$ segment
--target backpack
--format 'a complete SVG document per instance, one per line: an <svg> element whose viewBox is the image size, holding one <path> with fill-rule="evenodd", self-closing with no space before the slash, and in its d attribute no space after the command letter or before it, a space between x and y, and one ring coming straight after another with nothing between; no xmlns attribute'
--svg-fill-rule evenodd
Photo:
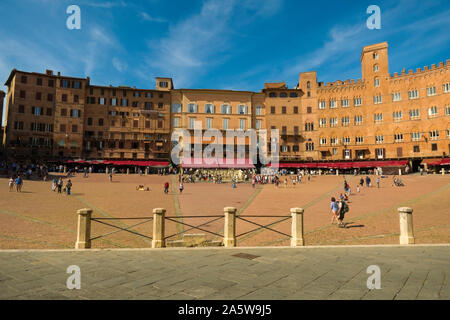
<svg viewBox="0 0 450 320"><path fill-rule="evenodd" d="M345 202L343 202L342 205L342 212L345 213L349 211L349 207L347 203Z"/></svg>

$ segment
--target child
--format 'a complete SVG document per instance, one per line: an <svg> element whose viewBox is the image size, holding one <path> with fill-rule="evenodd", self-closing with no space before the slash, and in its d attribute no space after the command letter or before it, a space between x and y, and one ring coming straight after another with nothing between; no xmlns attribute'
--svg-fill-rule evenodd
<svg viewBox="0 0 450 320"><path fill-rule="evenodd" d="M14 180L12 176L9 181L9 190L10 192L13 191L14 185Z"/></svg>
<svg viewBox="0 0 450 320"><path fill-rule="evenodd" d="M180 194L181 194L184 188L183 185L183 183L180 183L179 188Z"/></svg>

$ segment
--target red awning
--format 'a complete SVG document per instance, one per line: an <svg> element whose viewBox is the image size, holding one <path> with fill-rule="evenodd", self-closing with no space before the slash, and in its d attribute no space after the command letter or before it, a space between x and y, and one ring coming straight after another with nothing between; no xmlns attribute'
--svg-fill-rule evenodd
<svg viewBox="0 0 450 320"><path fill-rule="evenodd" d="M254 164L252 163L251 159L246 158L232 159L222 158L224 159L210 158L182 158L182 167L185 168L254 168Z"/></svg>
<svg viewBox="0 0 450 320"><path fill-rule="evenodd" d="M72 161L74 160L69 160L65 162L71 164L85 164L89 165L94 164L117 165L139 166L159 166L164 167L169 165L169 161L160 161L152 160L144 161L122 160L91 160L93 161L78 160Z"/></svg>
<svg viewBox="0 0 450 320"><path fill-rule="evenodd" d="M310 168L343 169L364 168L387 167L406 166L408 162L407 160L393 160L391 161L364 161L354 162L350 161L342 162L317 163L280 163L278 168ZM273 165L269 164L269 168Z"/></svg>
<svg viewBox="0 0 450 320"><path fill-rule="evenodd" d="M427 162L424 160L423 162L422 160L422 164L426 163L428 165L437 166L442 165L440 166L445 165L450 165L450 158L446 158L441 160L435 161Z"/></svg>

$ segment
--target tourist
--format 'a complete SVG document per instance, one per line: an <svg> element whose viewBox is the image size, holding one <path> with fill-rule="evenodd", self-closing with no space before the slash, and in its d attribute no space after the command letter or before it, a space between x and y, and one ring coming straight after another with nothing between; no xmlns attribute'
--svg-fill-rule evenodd
<svg viewBox="0 0 450 320"><path fill-rule="evenodd" d="M23 181L20 175L18 175L15 180L16 190L17 192L21 192L22 187L23 183Z"/></svg>
<svg viewBox="0 0 450 320"><path fill-rule="evenodd" d="M361 176L360 182L360 186L363 187L364 185L364 180Z"/></svg>
<svg viewBox="0 0 450 320"><path fill-rule="evenodd" d="M370 184L371 180L368 175L367 177L366 175L366 187L370 187Z"/></svg>
<svg viewBox="0 0 450 320"><path fill-rule="evenodd" d="M287 178L284 179L284 184L285 188L287 188L287 184L288 184Z"/></svg>
<svg viewBox="0 0 450 320"><path fill-rule="evenodd" d="M181 183L180 182L179 187L180 194L182 194L182 192L184 188L183 183Z"/></svg>
<svg viewBox="0 0 450 320"><path fill-rule="evenodd" d="M338 204L339 209L338 226L338 227L345 228L345 224L343 222L343 218L344 220L345 213L349 211L349 207L348 204L344 201L340 201L339 206Z"/></svg>
<svg viewBox="0 0 450 320"><path fill-rule="evenodd" d="M66 184L66 194L69 195L71 194L71 190L72 184L71 180L69 179Z"/></svg>
<svg viewBox="0 0 450 320"><path fill-rule="evenodd" d="M62 191L63 181L61 177L60 177L57 182L57 185L58 193L61 193Z"/></svg>
<svg viewBox="0 0 450 320"><path fill-rule="evenodd" d="M112 178L113 176L112 169L109 174L109 181L112 182Z"/></svg>
<svg viewBox="0 0 450 320"><path fill-rule="evenodd" d="M357 192L360 193L360 186L358 183L357 188Z"/></svg>
<svg viewBox="0 0 450 320"><path fill-rule="evenodd" d="M338 220L338 216L337 215L339 207L337 201L336 203L336 199L333 197L332 196L331 201L330 208L332 215L331 223L332 225L335 219Z"/></svg>
<svg viewBox="0 0 450 320"><path fill-rule="evenodd" d="M13 191L14 187L14 179L12 176L9 181L9 190L10 192Z"/></svg>
<svg viewBox="0 0 450 320"><path fill-rule="evenodd" d="M167 194L168 194L169 190L169 183L167 182L165 182L164 187L164 193Z"/></svg>
<svg viewBox="0 0 450 320"><path fill-rule="evenodd" d="M57 182L56 178L52 180L52 191L54 192L56 190L57 186Z"/></svg>
<svg viewBox="0 0 450 320"><path fill-rule="evenodd" d="M378 188L380 188L380 178L378 177L377 176L377 180L376 180Z"/></svg>

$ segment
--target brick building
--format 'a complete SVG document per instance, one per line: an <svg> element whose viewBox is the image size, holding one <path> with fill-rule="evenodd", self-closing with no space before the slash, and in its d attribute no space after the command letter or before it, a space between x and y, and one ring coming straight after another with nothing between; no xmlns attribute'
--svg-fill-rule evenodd
<svg viewBox="0 0 450 320"><path fill-rule="evenodd" d="M448 156L450 152L450 61L412 71L390 74L388 63L388 43L381 43L364 47L361 56L362 79L341 81L326 84L318 81L316 72L301 72L296 88L288 88L284 82L266 83L261 92L202 89L175 89L171 78L156 78L155 89L142 89L91 85L89 78L72 78L48 71L44 74L19 71L14 69L5 84L8 88L6 99L6 122L4 143L10 155L15 157L28 156L52 158L114 159L137 160L169 159L171 147L170 136L175 128L193 129L196 121L201 121L203 129L215 128L224 132L228 129L278 129L280 133L280 163L294 163L381 160L408 160L417 164L424 158L434 159Z"/></svg>

